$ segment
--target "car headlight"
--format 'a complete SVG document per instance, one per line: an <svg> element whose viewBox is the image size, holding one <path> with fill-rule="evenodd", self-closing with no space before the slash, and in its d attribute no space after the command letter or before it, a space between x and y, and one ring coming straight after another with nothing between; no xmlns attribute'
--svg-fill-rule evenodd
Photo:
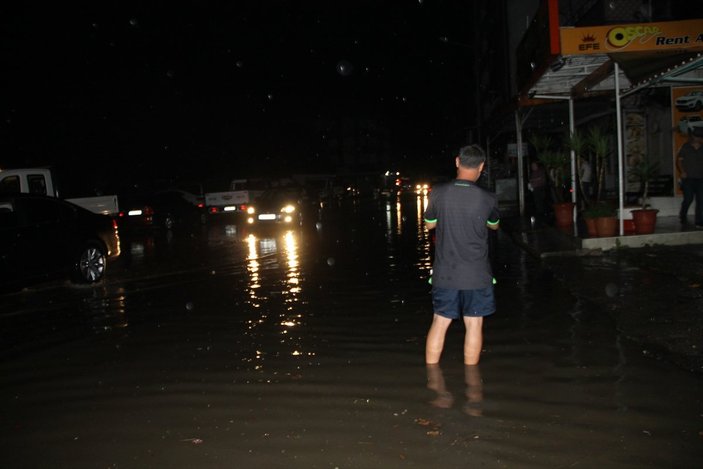
<svg viewBox="0 0 703 469"><path fill-rule="evenodd" d="M281 211L289 214L294 212L295 210L295 206L290 204L285 206L284 206Z"/></svg>
<svg viewBox="0 0 703 469"><path fill-rule="evenodd" d="M252 206L248 206L246 210L247 214L254 214L256 211L254 207Z"/></svg>

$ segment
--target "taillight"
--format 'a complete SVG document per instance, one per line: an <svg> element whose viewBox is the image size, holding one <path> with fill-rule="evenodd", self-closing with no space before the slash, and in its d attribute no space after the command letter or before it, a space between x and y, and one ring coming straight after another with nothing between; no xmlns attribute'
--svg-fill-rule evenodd
<svg viewBox="0 0 703 469"><path fill-rule="evenodd" d="M241 212L242 211L246 211L247 209L247 205L245 204L243 204L239 206Z"/></svg>
<svg viewBox="0 0 703 469"><path fill-rule="evenodd" d="M118 230L118 226L117 219L116 221L113 217L112 221L112 225L114 230L116 231Z"/></svg>
<svg viewBox="0 0 703 469"><path fill-rule="evenodd" d="M213 214L217 213L218 212L218 208L216 207L210 207L209 212Z"/></svg>
<svg viewBox="0 0 703 469"><path fill-rule="evenodd" d="M148 217L153 215L154 213L154 212L153 208L149 206L145 206L143 210L143 215Z"/></svg>
<svg viewBox="0 0 703 469"><path fill-rule="evenodd" d="M204 206L204 203L198 203L197 206L199 208L204 208L205 204Z"/></svg>
<svg viewBox="0 0 703 469"><path fill-rule="evenodd" d="M118 214L118 217L123 217L125 216L125 212L124 211L120 211Z"/></svg>

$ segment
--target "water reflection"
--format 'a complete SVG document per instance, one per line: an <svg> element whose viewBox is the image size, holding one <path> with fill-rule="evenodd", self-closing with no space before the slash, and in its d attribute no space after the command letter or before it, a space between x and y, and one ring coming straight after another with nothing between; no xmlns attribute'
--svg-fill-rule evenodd
<svg viewBox="0 0 703 469"><path fill-rule="evenodd" d="M300 299L303 292L300 258L300 233L295 231L287 231L275 237L261 237L251 234L245 239L248 244L247 267L249 281L247 286L250 304L259 311L256 316L248 321L248 329L251 331L266 324L273 329L273 333L278 334L282 337L280 343L289 343L291 356L314 355L314 353L307 352L301 343L301 327L304 315L300 308L305 303ZM259 350L256 355L256 360L262 360L265 353ZM267 292L268 297L259 292ZM261 365L256 365L259 370Z"/></svg>
<svg viewBox="0 0 703 469"><path fill-rule="evenodd" d="M126 314L126 297L124 288L118 287L115 291L109 292L104 288L93 288L90 296L83 299L82 309L88 322L95 332L109 331L118 328L124 328L128 327L128 322Z"/></svg>
<svg viewBox="0 0 703 469"><path fill-rule="evenodd" d="M426 192L422 195L418 195L416 198L416 216L417 238L417 243L418 259L417 266L421 272L425 272L429 273L432 267L432 262L430 236L429 231L425 229L424 222L424 213L428 204L428 196Z"/></svg>
<svg viewBox="0 0 703 469"><path fill-rule="evenodd" d="M464 368L465 401L463 405L463 411L468 415L474 417L478 417L482 416L483 391L483 384L479 367L478 365L465 365ZM435 392L436 396L430 403L432 406L445 409L452 407L455 400L454 396L448 389L442 370L438 364L431 364L426 365L427 377L427 388Z"/></svg>

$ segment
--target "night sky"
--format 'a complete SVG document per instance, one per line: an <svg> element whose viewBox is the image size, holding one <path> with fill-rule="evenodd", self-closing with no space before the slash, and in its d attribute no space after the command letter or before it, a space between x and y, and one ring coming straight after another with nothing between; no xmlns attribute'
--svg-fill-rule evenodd
<svg viewBox="0 0 703 469"><path fill-rule="evenodd" d="M428 173L465 142L471 120L471 2L463 1L409 0L388 2L375 1L283 2L263 1L179 4L148 2L88 2L82 5L3 7L1 21L2 87L0 141L0 167L47 165L109 177L129 175L206 177L218 172L238 176L307 171L366 171L381 163ZM381 154L377 159L339 157L342 140L353 134L354 151Z"/></svg>

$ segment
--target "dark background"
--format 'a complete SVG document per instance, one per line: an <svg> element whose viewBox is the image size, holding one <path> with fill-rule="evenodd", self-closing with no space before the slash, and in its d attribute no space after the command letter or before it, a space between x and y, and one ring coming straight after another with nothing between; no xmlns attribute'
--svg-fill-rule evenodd
<svg viewBox="0 0 703 469"><path fill-rule="evenodd" d="M203 177L225 173L238 177L265 174L289 174L295 172L366 171L391 168L426 173L441 165L466 141L471 117L471 1L411 0L390 2L373 1L287 2L260 1L211 3L103 2L50 6L1 7L2 87L0 138L0 168L50 165L92 178L155 177Z"/></svg>

